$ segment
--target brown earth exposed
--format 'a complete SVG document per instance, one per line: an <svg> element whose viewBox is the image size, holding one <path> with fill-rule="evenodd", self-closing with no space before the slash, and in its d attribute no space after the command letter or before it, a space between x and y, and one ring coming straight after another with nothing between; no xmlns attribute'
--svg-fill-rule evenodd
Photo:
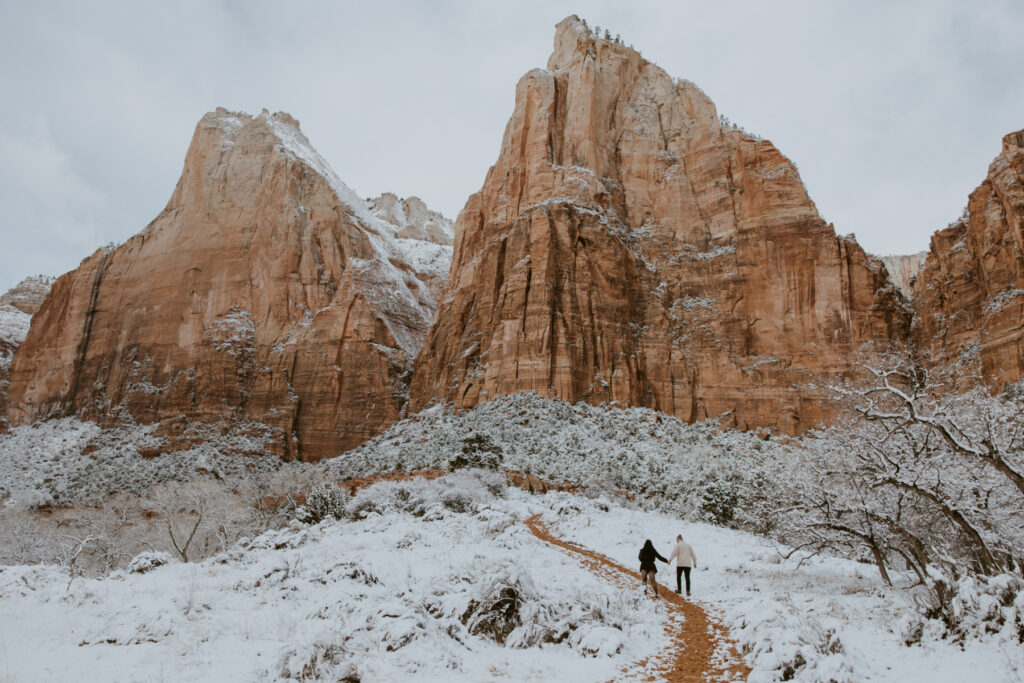
<svg viewBox="0 0 1024 683"><path fill-rule="evenodd" d="M496 164L489 170L482 190L470 197L458 220L450 281L414 374L410 406L415 411L439 400L465 408L499 394L528 391L575 401L649 407L692 421L728 413L727 423L743 428L763 425L793 434L830 416L830 403L807 383L814 376L847 373L850 353L864 342L906 337L910 313L880 262L867 256L852 238L838 237L810 200L794 165L771 144L723 122L709 98L691 82L677 80L621 43L596 36L576 16L559 23L548 68L531 71L518 83L515 105Z"/></svg>
<svg viewBox="0 0 1024 683"><path fill-rule="evenodd" d="M166 208L145 230L118 247L99 250L55 283L11 366L9 415L14 424L70 413L105 423L125 418L161 424L160 432L172 441L194 420L233 426L258 423L273 428L275 450L284 456L311 459L333 456L375 435L401 415L406 403L410 368L433 316L438 290L450 258L450 247L428 239L396 239L401 228L374 217L366 203L341 183L287 114L244 115L220 109L200 120L187 155L183 174Z"/></svg>
<svg viewBox="0 0 1024 683"><path fill-rule="evenodd" d="M1001 152L990 165L986 179L970 195L965 213L959 220L933 235L926 263L914 286L914 305L916 313L913 329L913 340L934 366L947 369L959 363L969 374L980 375L993 389L1024 378L1024 130L1003 137Z"/></svg>

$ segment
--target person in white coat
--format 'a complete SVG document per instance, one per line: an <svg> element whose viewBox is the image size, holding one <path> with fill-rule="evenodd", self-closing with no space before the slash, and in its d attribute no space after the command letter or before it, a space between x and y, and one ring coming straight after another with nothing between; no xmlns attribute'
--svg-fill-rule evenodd
<svg viewBox="0 0 1024 683"><path fill-rule="evenodd" d="M691 584L690 573L692 568L696 568L697 564L696 557L692 546L684 541L682 535L678 535L676 544L673 549L669 557L670 562L674 561L676 565L677 594L681 594L682 590L682 578L685 574L686 595L690 597L691 591Z"/></svg>

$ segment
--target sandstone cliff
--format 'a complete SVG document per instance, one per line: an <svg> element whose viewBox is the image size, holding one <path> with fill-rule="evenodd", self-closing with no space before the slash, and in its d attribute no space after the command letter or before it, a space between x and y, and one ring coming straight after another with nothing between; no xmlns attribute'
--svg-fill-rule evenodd
<svg viewBox="0 0 1024 683"><path fill-rule="evenodd" d="M909 300L913 297L913 282L923 268L928 252L923 251L914 254L875 256L885 266L891 280Z"/></svg>
<svg viewBox="0 0 1024 683"><path fill-rule="evenodd" d="M13 423L69 413L104 422L129 417L142 422L161 422L159 433L174 441L195 421L234 426L251 424L263 434L268 425L277 451L286 456L313 459L338 453L371 437L399 416L406 403L410 370L437 306L434 288L447 271L451 248L428 233L402 237L395 225L373 216L364 201L341 182L286 113L245 116L220 109L200 120L187 155L183 173L166 208L145 230L118 247L98 251L56 282L12 363L9 413Z"/></svg>
<svg viewBox="0 0 1024 683"><path fill-rule="evenodd" d="M727 421L742 428L759 425L796 433L829 414L828 404L805 384L812 373L841 373L848 369L848 353L862 342L904 336L909 322L900 298L879 262L868 257L853 239L838 237L818 214L793 165L771 143L722 124L712 101L691 82L677 80L616 41L602 40L575 16L559 23L549 64L522 77L497 161L458 218L450 281L416 366L411 396L413 410L442 399L466 408L496 395L529 390L574 401L651 407L690 420L728 413Z"/></svg>
<svg viewBox="0 0 1024 683"><path fill-rule="evenodd" d="M959 362L969 372L978 374L993 388L1024 378L1024 209L1024 130L1003 137L1001 152L990 165L986 179L970 195L965 215L945 229L933 234L926 264L915 282L913 339L935 365L947 368Z"/></svg>

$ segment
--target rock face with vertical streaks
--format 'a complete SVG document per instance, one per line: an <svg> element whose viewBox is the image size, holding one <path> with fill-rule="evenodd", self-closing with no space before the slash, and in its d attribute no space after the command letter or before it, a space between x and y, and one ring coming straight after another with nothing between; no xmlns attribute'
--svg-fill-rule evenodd
<svg viewBox="0 0 1024 683"><path fill-rule="evenodd" d="M978 376L993 389L1024 378L1024 133L1024 129L1003 137L1001 152L990 165L986 179L971 193L965 213L959 220L933 235L926 263L914 286L915 317L913 339L935 366L948 367L966 362L968 372Z"/></svg>
<svg viewBox="0 0 1024 683"><path fill-rule="evenodd" d="M497 161L458 218L450 280L428 338L417 360L410 399L414 410L440 400L465 408L499 394L530 391L571 400L651 407L690 420L723 415L736 427L767 426L796 433L828 416L829 404L806 384L812 373L829 375L847 372L850 351L864 342L906 336L910 316L881 263L865 254L852 238L837 237L810 200L793 164L770 143L724 124L710 99L692 83L675 79L631 49L593 34L582 20L572 16L559 24L548 67L529 72L517 85L515 107Z"/></svg>
<svg viewBox="0 0 1024 683"><path fill-rule="evenodd" d="M9 417L15 424L68 413L103 422L129 417L140 422L157 422L170 443L183 437L192 422L216 423L237 429L248 424L269 426L277 453L308 460L336 454L376 434L400 415L406 404L411 367L436 309L436 292L447 271L451 250L443 230L398 236L401 227L377 218L312 149L295 120L283 113L250 116L219 109L200 120L187 155L183 173L166 208L145 230L118 247L98 251L56 281L11 366Z"/></svg>

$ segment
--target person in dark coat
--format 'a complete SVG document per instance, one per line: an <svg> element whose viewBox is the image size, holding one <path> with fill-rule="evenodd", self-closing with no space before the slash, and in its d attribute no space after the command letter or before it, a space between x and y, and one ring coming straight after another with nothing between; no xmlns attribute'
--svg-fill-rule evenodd
<svg viewBox="0 0 1024 683"><path fill-rule="evenodd" d="M648 581L656 596L660 595L658 589L656 579L656 570L655 559L659 560L667 564L668 560L658 553L654 547L650 539L647 539L639 553L641 582L645 587L645 592Z"/></svg>

